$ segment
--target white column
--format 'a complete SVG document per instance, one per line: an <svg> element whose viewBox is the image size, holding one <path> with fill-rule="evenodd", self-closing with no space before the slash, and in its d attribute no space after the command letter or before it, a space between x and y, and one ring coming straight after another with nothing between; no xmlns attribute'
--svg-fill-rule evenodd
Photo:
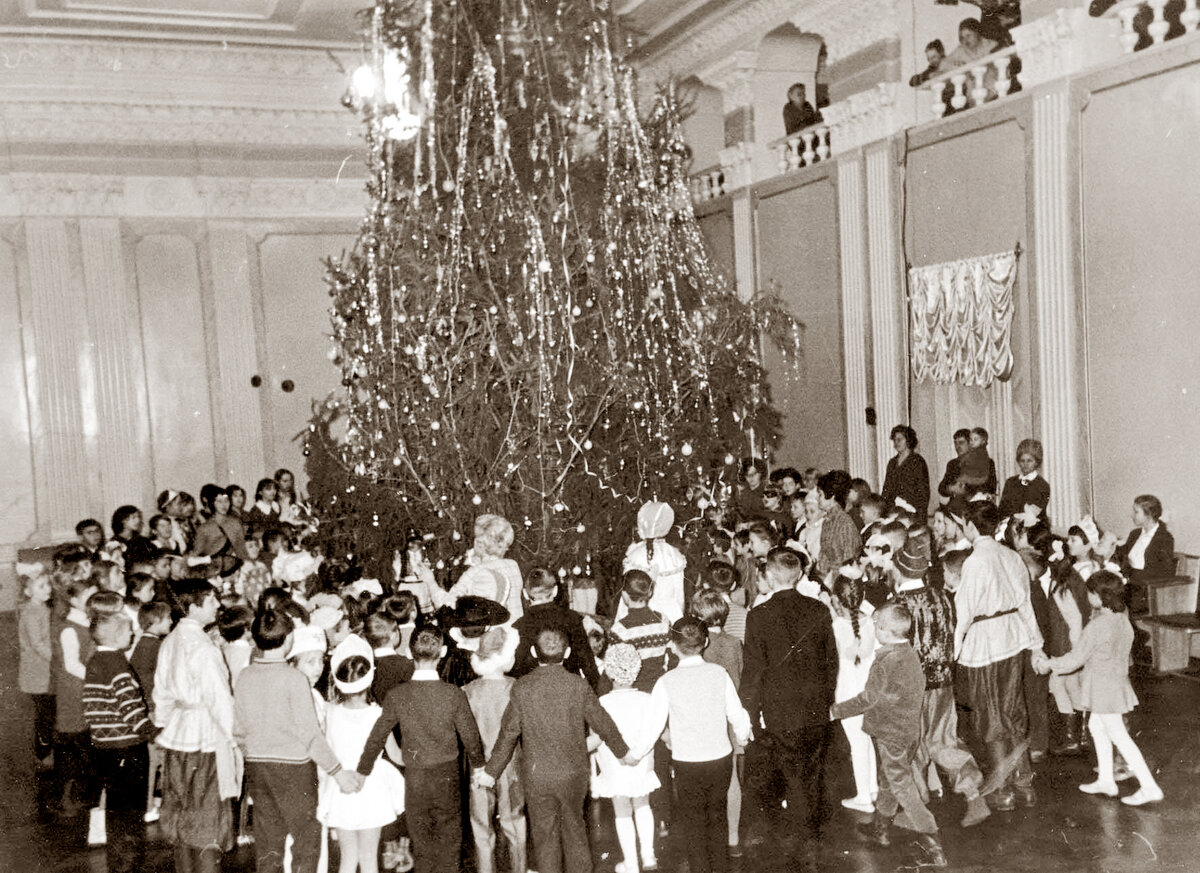
<svg viewBox="0 0 1200 873"><path fill-rule="evenodd" d="M863 224L864 202L861 156L855 153L837 160L837 187L842 295L842 321L848 461L851 475L866 478L877 490L880 485L870 429L866 423L865 410L868 405L867 361L868 313L867 305L868 279L866 260L866 241Z"/></svg>
<svg viewBox="0 0 1200 873"><path fill-rule="evenodd" d="M251 388L251 379L259 370L255 324L254 302L257 298L251 285L250 268L257 263L257 254L244 224L212 224L208 233L211 264L211 291L213 298L219 379L214 398L220 424L218 443L224 442L227 469L218 472L229 481L252 484L263 475L267 465L264 452L263 421L264 411L259 390Z"/></svg>
<svg viewBox="0 0 1200 873"><path fill-rule="evenodd" d="M876 455L880 470L886 469L887 460L895 453L888 436L895 424L908 424L906 334L907 308L904 304L896 251L892 161L890 143L866 153L868 238L872 344L873 350L874 403L879 423L876 433Z"/></svg>
<svg viewBox="0 0 1200 873"><path fill-rule="evenodd" d="M108 508L93 504L90 495L98 496L95 472L88 458L96 455L94 446L98 430L93 390L96 376L88 346L84 296L81 279L73 269L77 250L72 247L67 222L57 218L31 218L26 222L25 235L29 283L22 287L21 301L30 398L30 413L39 530L55 537L70 534L75 521Z"/></svg>
<svg viewBox="0 0 1200 873"><path fill-rule="evenodd" d="M735 266L735 277L738 296L744 300L748 300L754 295L756 288L756 274L754 216L750 194L744 191L734 197L732 202Z"/></svg>
<svg viewBox="0 0 1200 873"><path fill-rule="evenodd" d="M119 218L80 218L81 259L87 293L85 298L94 373L94 399L98 429L98 453L95 459L104 507L114 507L129 503L145 507L153 495L149 464L150 444L145 378L138 327L138 312L124 264Z"/></svg>
<svg viewBox="0 0 1200 873"><path fill-rule="evenodd" d="M1039 418L1038 425L1045 455L1044 475L1051 486L1050 518L1056 526L1065 527L1082 516L1084 440L1083 399L1078 397L1078 297L1073 243L1071 162L1072 152L1069 135L1070 107L1065 86L1034 96L1032 128L1033 137L1034 257L1035 279L1033 287L1037 325Z"/></svg>

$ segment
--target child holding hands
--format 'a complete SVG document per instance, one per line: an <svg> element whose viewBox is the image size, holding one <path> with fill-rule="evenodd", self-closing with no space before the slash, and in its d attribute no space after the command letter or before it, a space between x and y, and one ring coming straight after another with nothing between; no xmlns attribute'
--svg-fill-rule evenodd
<svg viewBox="0 0 1200 873"><path fill-rule="evenodd" d="M1131 649L1135 634L1126 613L1124 583L1120 576L1107 570L1099 570L1087 579L1088 600L1095 611L1071 651L1059 657L1048 658L1035 665L1043 672L1048 669L1060 674L1070 673L1082 667L1080 707L1091 712L1088 725L1097 754L1098 774L1095 781L1080 785L1081 792L1116 797L1119 791L1113 773L1113 746L1117 748L1139 781L1139 791L1121 799L1125 805L1138 806L1162 800L1163 794L1140 751L1124 724L1122 715L1136 707L1137 699L1128 677Z"/></svg>
<svg viewBox="0 0 1200 873"><path fill-rule="evenodd" d="M921 709L926 679L919 657L908 640L913 618L907 608L891 602L874 612L873 621L879 646L862 692L848 700L833 705L830 718L838 720L863 714L862 729L873 738L878 760L878 792L873 820L866 834L874 843L885 846L891 844L888 830L899 808L904 810L899 825L917 832L919 844L928 856L924 866L944 867L947 863L939 840L936 821L922 801L914 778L913 767L921 736Z"/></svg>
<svg viewBox="0 0 1200 873"><path fill-rule="evenodd" d="M655 773L652 756L647 755L631 766L625 764L593 734L591 745L595 745L599 772L593 781L592 796L612 798L617 835L623 858L616 866L616 873L639 873L638 843L641 842L641 869L657 867L654 845L654 821L648 795L660 785ZM634 647L624 642L610 645L605 658L604 671L613 683L613 690L600 698L600 703L609 714L627 742L652 744L657 735L650 736L650 695L633 687L641 667L641 659Z"/></svg>

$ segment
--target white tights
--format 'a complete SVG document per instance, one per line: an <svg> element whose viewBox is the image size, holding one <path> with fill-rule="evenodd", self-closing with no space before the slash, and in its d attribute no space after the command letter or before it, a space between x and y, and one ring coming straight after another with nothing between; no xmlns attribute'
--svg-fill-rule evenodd
<svg viewBox="0 0 1200 873"><path fill-rule="evenodd" d="M1113 746L1118 750L1138 780L1140 788L1152 791L1159 788L1139 748L1129 734L1121 714L1111 713L1107 714L1093 713L1090 717L1088 724L1089 730L1092 735L1097 757L1098 769L1097 781L1105 784L1114 783L1113 756Z"/></svg>
<svg viewBox="0 0 1200 873"><path fill-rule="evenodd" d="M862 729L864 717L860 715L842 720L841 724L846 735L851 751L851 759L856 791L855 800L866 802L872 802L874 795L878 792L875 753L871 738Z"/></svg>
<svg viewBox="0 0 1200 873"><path fill-rule="evenodd" d="M648 796L632 797L612 797L617 835L624 861L624 873L638 873L639 869L638 841L640 837L642 847L641 856L641 865L647 867L656 866L654 847L655 826Z"/></svg>
<svg viewBox="0 0 1200 873"><path fill-rule="evenodd" d="M340 853L339 873L354 873L357 869L364 873L378 873L378 849L382 828L356 829L336 828Z"/></svg>

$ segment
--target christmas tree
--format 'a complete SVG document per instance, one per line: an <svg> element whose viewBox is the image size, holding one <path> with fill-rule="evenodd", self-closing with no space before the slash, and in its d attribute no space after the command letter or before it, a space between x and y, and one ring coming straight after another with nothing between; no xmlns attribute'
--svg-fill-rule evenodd
<svg viewBox="0 0 1200 873"><path fill-rule="evenodd" d="M488 511L508 518L517 534L511 555L522 563L582 574L620 557L631 538L637 506L653 497L674 505L680 522L696 514L696 493L715 499L734 482L741 456L769 451L780 423L769 397L759 349L766 337L790 355L799 347L797 327L772 296L741 302L709 262L688 194L677 106L670 92L661 93L646 121L638 117L635 76L615 53L615 25L604 3L575 0L380 1L371 15L367 63L354 74L346 102L363 117L367 145L370 207L355 249L329 268L334 361L343 383L314 416L308 445L310 488L330 548L353 554L381 574L408 530L434 533L447 542L470 537L475 516Z"/></svg>

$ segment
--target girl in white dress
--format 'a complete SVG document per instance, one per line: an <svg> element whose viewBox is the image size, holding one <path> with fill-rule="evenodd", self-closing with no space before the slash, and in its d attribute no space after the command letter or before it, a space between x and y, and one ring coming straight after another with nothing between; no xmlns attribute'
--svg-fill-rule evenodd
<svg viewBox="0 0 1200 873"><path fill-rule="evenodd" d="M863 691L874 656L875 642L870 604L864 601L861 570L858 578L852 578L845 573L854 573L857 568L843 568L834 580L831 604L834 632L839 654L839 668L834 699L839 702L852 698ZM862 729L863 715L841 720L851 751L851 759L856 791L855 797L841 800L844 807L863 812L874 812L873 800L878 790L874 749L871 738Z"/></svg>
<svg viewBox="0 0 1200 873"><path fill-rule="evenodd" d="M592 796L612 798L617 835L624 861L616 865L616 873L639 873L638 842L641 838L641 868L657 867L654 846L655 827L648 795L660 785L654 771L653 755L647 755L632 766L623 764L594 734L589 744L595 749L598 772L593 779ZM609 646L604 658L604 672L613 681L613 690L600 698L600 703L613 719L630 749L650 745L654 739L646 735L654 729L649 725L650 695L632 688L643 663L634 646L624 643Z"/></svg>
<svg viewBox="0 0 1200 873"><path fill-rule="evenodd" d="M334 780L327 780L321 789L318 805L318 818L323 824L336 830L340 853L339 873L378 873L377 855L382 827L394 821L403 809L404 782L399 770L386 760L380 760L375 766L358 793L344 794ZM369 646L360 638L351 636L335 650L331 668L340 701L329 709L326 736L343 767L355 770L371 729L383 711L380 706L367 700L375 673Z"/></svg>

